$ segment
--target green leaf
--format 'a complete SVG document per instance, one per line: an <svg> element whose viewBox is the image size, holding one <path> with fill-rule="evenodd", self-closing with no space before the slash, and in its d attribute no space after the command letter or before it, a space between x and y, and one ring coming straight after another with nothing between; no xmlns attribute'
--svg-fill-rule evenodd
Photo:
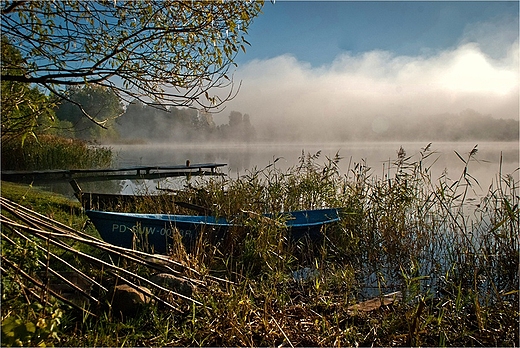
<svg viewBox="0 0 520 348"><path fill-rule="evenodd" d="M36 326L35 324L31 322L27 322L26 324L25 322L25 330L29 333L35 333L36 331Z"/></svg>

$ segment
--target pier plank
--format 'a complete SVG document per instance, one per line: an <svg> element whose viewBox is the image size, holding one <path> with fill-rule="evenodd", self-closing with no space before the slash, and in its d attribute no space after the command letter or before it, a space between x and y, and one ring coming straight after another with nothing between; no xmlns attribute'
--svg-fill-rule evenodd
<svg viewBox="0 0 520 348"><path fill-rule="evenodd" d="M136 179L154 179L166 177L174 177L190 175L198 176L203 175L225 175L216 171L216 169L228 165L223 163L205 163L201 164L180 165L160 166L132 166L120 168L89 169L51 170L25 171L1 171L1 180L16 182L31 182L41 180L51 181L56 180L60 181L65 179L69 180L74 179L81 181L113 180Z"/></svg>

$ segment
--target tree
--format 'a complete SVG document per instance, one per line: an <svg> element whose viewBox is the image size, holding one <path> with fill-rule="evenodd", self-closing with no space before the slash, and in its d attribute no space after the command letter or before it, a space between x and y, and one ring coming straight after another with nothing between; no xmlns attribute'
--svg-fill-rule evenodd
<svg viewBox="0 0 520 348"><path fill-rule="evenodd" d="M86 1L64 0L60 1L3 1L1 11L1 32L21 53L24 70L20 75L19 66L2 63L1 81L13 81L36 84L73 103L66 93L68 86L95 85L111 89L118 97L127 102L138 100L145 104L163 108L177 106L216 108L234 96L233 81L228 76L228 72L238 52L248 44L244 36L254 17L260 13L264 1L175 1L171 0L111 1ZM227 90L226 96L221 98L209 94L218 88ZM81 108L82 113L95 123L104 124Z"/></svg>
<svg viewBox="0 0 520 348"><path fill-rule="evenodd" d="M233 128L237 128L241 126L243 122L243 117L242 113L235 111L231 111L229 117L229 126Z"/></svg>
<svg viewBox="0 0 520 348"><path fill-rule="evenodd" d="M54 120L53 102L43 93L38 88L16 81L9 81L1 80L1 97L0 101L1 109L1 136L2 142L22 137L22 144L27 135L35 135L36 130L44 123L49 125L49 120ZM25 72L23 67L21 54L18 49L10 45L6 37L2 36L0 49L1 55L1 72L4 76L4 71L8 68L11 74L22 76Z"/></svg>
<svg viewBox="0 0 520 348"><path fill-rule="evenodd" d="M242 115L242 113L235 111L231 111L229 117L229 121L227 125L223 125L219 128L224 138L229 140L240 141L253 141L256 137L256 132L254 128L251 123L249 114Z"/></svg>
<svg viewBox="0 0 520 348"><path fill-rule="evenodd" d="M67 91L70 101L66 101L59 105L56 111L57 118L62 121L69 121L74 128L74 133L77 138L88 140L89 139L97 139L114 135L115 130L111 129L112 133L107 132L85 118L75 104L82 105L82 108L97 121L109 120L107 125L113 125L113 120L123 113L124 109L119 99L111 90L106 87L100 86L87 86L84 87L74 86L69 87Z"/></svg>

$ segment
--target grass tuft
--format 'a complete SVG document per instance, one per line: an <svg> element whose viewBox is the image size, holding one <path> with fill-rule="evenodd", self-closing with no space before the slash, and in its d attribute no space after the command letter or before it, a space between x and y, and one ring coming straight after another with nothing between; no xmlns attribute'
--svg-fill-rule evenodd
<svg viewBox="0 0 520 348"><path fill-rule="evenodd" d="M341 173L337 164L343 159L338 155L322 160L321 153L302 154L297 165L284 171L277 168L276 161L262 169L253 168L240 178L217 177L190 181L190 188L177 194L173 199L202 206L243 226L234 228L216 246L201 236L189 253L179 241L171 258L209 281L193 294L196 301L184 306L182 312L174 312L152 306L139 317L127 322L110 316L94 319L87 315L81 322L71 320L59 329L60 345L135 345L172 346L204 345L221 346L352 346L356 345L401 346L455 346L478 345L512 346L518 343L519 307L519 198L517 173L498 173L488 192L475 203L473 189L479 183L471 176L468 164L478 157L476 146L467 155L457 154L465 166L458 179L430 177L436 156L429 145L412 157L401 147L395 160L387 163L382 177L375 177L365 162L351 163L348 172ZM321 241L292 240L283 225L283 215L268 220L261 214L336 206L341 209L341 221L323 228ZM170 202L155 200L136 206L118 206L120 210L180 213L192 213ZM2 319L15 313L22 319L30 315L16 306L15 296L11 296L12 301L2 306ZM398 290L402 296L392 301L378 303L377 299ZM373 297L378 304L368 309L360 304ZM7 289L14 295L19 290L11 284Z"/></svg>

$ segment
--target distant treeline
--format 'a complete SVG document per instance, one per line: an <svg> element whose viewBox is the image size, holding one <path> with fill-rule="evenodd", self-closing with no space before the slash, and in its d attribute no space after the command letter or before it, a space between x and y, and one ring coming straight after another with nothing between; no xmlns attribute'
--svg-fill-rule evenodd
<svg viewBox="0 0 520 348"><path fill-rule="evenodd" d="M42 124L39 130L39 134L50 134L90 141L109 142L189 142L218 141L235 142L254 141L257 133L251 123L250 116L236 111L230 112L228 123L216 126L211 113L193 109L172 107L164 108L148 106L138 101L134 101L125 106L121 101L118 96L106 88L94 86L85 87L71 87L67 90L70 100L63 100L55 109L55 123ZM78 104L97 122L103 124L105 128L100 127L86 117L78 106Z"/></svg>
<svg viewBox="0 0 520 348"><path fill-rule="evenodd" d="M387 139L396 138L404 140L425 140L423 139L442 141L468 141L472 140L493 141L518 141L519 137L519 121L511 119L496 119L489 115L484 115L472 110L466 110L458 114L443 114L417 119L405 119L399 124L390 124L388 130L382 134L378 134L378 138Z"/></svg>
<svg viewBox="0 0 520 348"><path fill-rule="evenodd" d="M258 138L262 140L311 141L336 141L340 142L353 141L476 141L519 141L519 120L511 119L498 119L488 115L483 115L473 110L469 109L458 113L449 113L427 116L398 116L362 117L354 119L347 116L342 120L327 123L326 118L318 122L311 120L307 123L303 122L290 124L285 124L282 119L276 126L258 127Z"/></svg>
<svg viewBox="0 0 520 348"><path fill-rule="evenodd" d="M114 127L120 139L125 140L143 140L151 142L159 142L218 141L251 141L256 139L256 132L251 123L250 116L233 110L229 115L229 123L216 126L211 113L185 108L181 109L172 107L167 110L163 110L144 105L137 102L132 102L121 116L117 118Z"/></svg>
<svg viewBox="0 0 520 348"><path fill-rule="evenodd" d="M101 128L86 118L75 104L65 101L56 108L55 124L41 124L42 133L102 142L166 142L170 143L211 142L287 142L365 141L519 141L519 119L499 119L468 109L458 113L448 113L426 116L381 115L372 117L356 117L347 113L341 119L328 117L324 114L311 117L304 115L297 119L291 119L285 117L256 119L254 127L250 116L237 111L230 111L227 124L215 125L213 114L193 109L172 107L167 110L148 106L136 101L124 106L117 97L105 89L97 87L70 88L70 98L84 107L90 115L95 115L96 120L105 124L107 129Z"/></svg>
<svg viewBox="0 0 520 348"><path fill-rule="evenodd" d="M149 142L184 142L195 141L200 142L211 141L240 142L263 141L324 141L358 141L362 140L383 141L399 140L408 141L470 141L474 140L487 141L518 141L520 129L518 120L494 118L490 115L483 115L473 110L466 110L457 114L448 113L421 117L390 117L385 120L383 128L375 126L375 121L370 119L357 120L348 127L335 126L324 121L317 127L305 127L305 122L295 125L272 125L255 129L248 114L232 111L229 115L229 123L216 126L212 114L190 109L171 108L167 110L161 110L133 102L116 121L113 127L121 140L141 140Z"/></svg>

